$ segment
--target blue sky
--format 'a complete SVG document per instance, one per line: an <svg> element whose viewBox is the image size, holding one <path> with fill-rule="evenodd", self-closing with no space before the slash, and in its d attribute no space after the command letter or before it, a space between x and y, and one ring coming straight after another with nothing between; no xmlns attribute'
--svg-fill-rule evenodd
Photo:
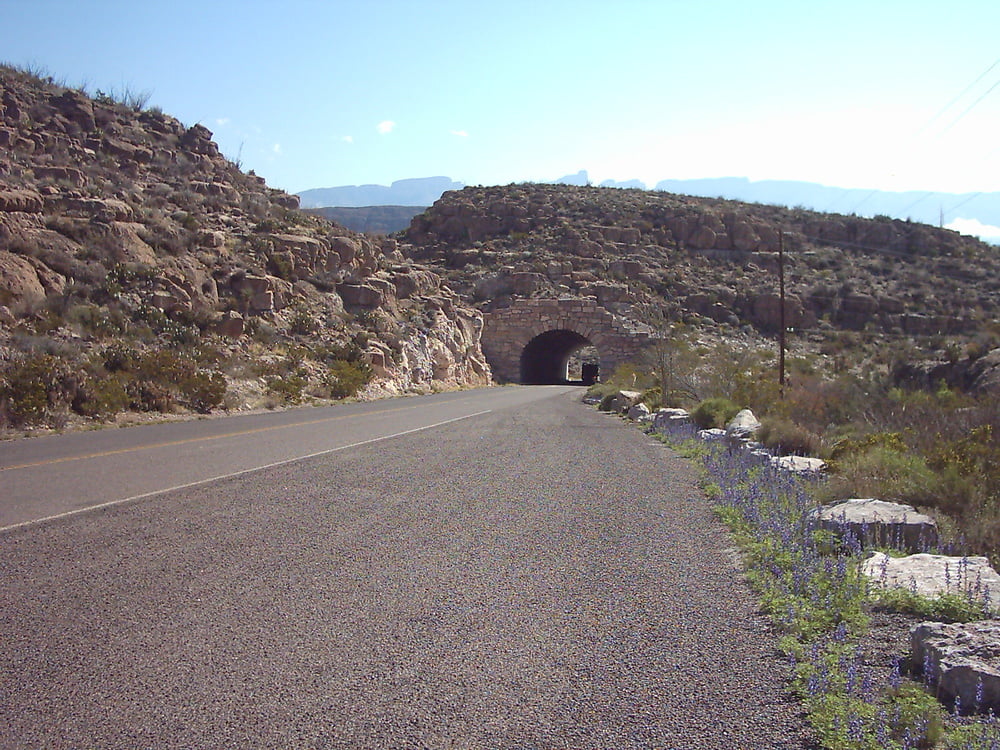
<svg viewBox="0 0 1000 750"><path fill-rule="evenodd" d="M149 91L150 102L189 125L199 122L211 129L223 152L288 191L444 174L471 185L552 179L586 168L593 181L639 179L651 186L659 180L730 176L802 180L843 187L964 192L1000 190L1000 4L994 0L862 0L772 2L672 0L441 0L220 1L0 0L0 60L44 68L54 77L87 89Z"/></svg>

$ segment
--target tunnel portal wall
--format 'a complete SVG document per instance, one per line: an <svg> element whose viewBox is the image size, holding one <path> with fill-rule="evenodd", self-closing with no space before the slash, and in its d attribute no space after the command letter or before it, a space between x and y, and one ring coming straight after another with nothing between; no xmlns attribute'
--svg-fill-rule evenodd
<svg viewBox="0 0 1000 750"><path fill-rule="evenodd" d="M568 331L578 334L596 348L599 354L601 379L606 379L619 363L635 359L649 340L648 336L631 329L627 323L592 300L524 299L517 301L508 308L485 314L482 338L482 349L497 379L506 382L521 382L522 355L530 342L538 336L551 331Z"/></svg>

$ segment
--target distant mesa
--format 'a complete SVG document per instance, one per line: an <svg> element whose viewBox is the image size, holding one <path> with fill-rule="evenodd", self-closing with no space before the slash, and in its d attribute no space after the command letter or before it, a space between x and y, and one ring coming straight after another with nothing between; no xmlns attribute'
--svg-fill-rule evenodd
<svg viewBox="0 0 1000 750"><path fill-rule="evenodd" d="M656 190L700 197L719 198L769 205L797 206L824 213L870 217L885 216L963 231L962 220L974 220L985 226L985 232L978 235L987 242L1000 243L1000 228L994 235L993 230L1000 226L1000 192L965 193L961 194L925 191L894 192L859 188L832 187L808 182L772 180L751 181L743 177L659 181L655 186Z"/></svg>
<svg viewBox="0 0 1000 750"><path fill-rule="evenodd" d="M590 184L588 172L586 170L582 170L574 174L562 177L553 181L554 184L560 184L576 186L586 186Z"/></svg>
<svg viewBox="0 0 1000 750"><path fill-rule="evenodd" d="M799 207L820 212L867 217L884 216L951 228L964 233L975 234L985 241L1000 245L1000 192L966 193L962 194L921 191L894 192L855 188L832 187L808 182L773 180L751 181L743 176L685 180L667 179L656 183L654 190L697 197L718 198L768 205ZM397 180L389 186L375 185L347 186L307 190L299 193L302 208L391 206L414 207L413 217L435 203L445 191L462 189L465 184L444 176ZM387 226L397 226L405 212L398 209L390 217L354 217L349 213L331 218L356 231L384 231ZM584 187L592 184L587 170L553 179L549 183ZM608 179L599 183L600 187L628 189L647 189L645 184L637 179L622 181Z"/></svg>
<svg viewBox="0 0 1000 750"><path fill-rule="evenodd" d="M358 186L344 186L306 190L299 193L302 208L340 207L397 206L410 206L425 207L434 203L444 192L464 188L464 183L453 181L450 177L436 176L435 177L404 179L395 181L389 186L370 184Z"/></svg>

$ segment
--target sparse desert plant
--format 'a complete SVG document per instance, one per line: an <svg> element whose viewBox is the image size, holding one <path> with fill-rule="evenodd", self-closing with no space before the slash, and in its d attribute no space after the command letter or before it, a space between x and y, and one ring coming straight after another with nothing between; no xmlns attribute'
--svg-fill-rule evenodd
<svg viewBox="0 0 1000 750"><path fill-rule="evenodd" d="M329 389L331 398L340 399L355 397L359 390L370 382L373 375L371 368L363 362L350 362L343 359L330 364L325 382Z"/></svg>
<svg viewBox="0 0 1000 750"><path fill-rule="evenodd" d="M49 354L28 354L6 366L0 376L0 411L6 422L14 426L42 424L58 409L65 409L72 401L76 388L75 380L65 363L60 359Z"/></svg>
<svg viewBox="0 0 1000 750"><path fill-rule="evenodd" d="M779 455L786 455L819 456L823 455L825 447L821 436L802 427L793 421L777 417L764 417L757 432L757 439L766 447Z"/></svg>
<svg viewBox="0 0 1000 750"><path fill-rule="evenodd" d="M727 398L716 397L703 400L692 410L691 417L696 424L703 429L722 428L740 411L739 405Z"/></svg>
<svg viewBox="0 0 1000 750"><path fill-rule="evenodd" d="M289 404L299 404L303 399L308 380L304 373L298 372L284 375L274 375L265 378L267 393L279 398L282 403Z"/></svg>
<svg viewBox="0 0 1000 750"><path fill-rule="evenodd" d="M910 452L883 445L874 445L862 450L844 455L835 462L835 474L830 481L829 495L833 496L859 498L875 498L920 506L935 505L935 499L940 491L940 478L931 470L923 458Z"/></svg>

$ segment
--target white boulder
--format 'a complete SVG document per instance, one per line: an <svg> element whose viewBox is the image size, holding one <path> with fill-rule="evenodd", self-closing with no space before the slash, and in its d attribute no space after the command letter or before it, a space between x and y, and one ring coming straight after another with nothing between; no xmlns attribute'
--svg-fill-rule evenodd
<svg viewBox="0 0 1000 750"><path fill-rule="evenodd" d="M811 515L814 523L841 536L851 534L864 545L892 547L912 552L921 552L936 545L938 541L936 522L927 515L917 512L912 506L869 498L850 499L814 510Z"/></svg>
<svg viewBox="0 0 1000 750"><path fill-rule="evenodd" d="M756 417L750 409L743 409L736 414L733 418L726 426L726 432L730 439L735 440L747 440L752 438L761 425L760 421Z"/></svg>
<svg viewBox="0 0 1000 750"><path fill-rule="evenodd" d="M1000 575L991 566L986 557L958 557L922 553L896 558L877 552L862 563L862 571L871 581L873 585L883 588L905 588L923 596L934 597L943 594L959 594L984 604L986 610L997 611L1000 606Z"/></svg>
<svg viewBox="0 0 1000 750"><path fill-rule="evenodd" d="M770 462L772 467L778 470L801 475L811 475L820 473L826 469L826 462L819 458L798 456L791 455L789 456L776 456L771 458Z"/></svg>
<svg viewBox="0 0 1000 750"><path fill-rule="evenodd" d="M932 622L921 623L911 628L911 665L918 671L923 671L930 682L938 686L938 696L948 708L954 708L957 697L961 713L1000 713L1000 620L948 624Z"/></svg>

